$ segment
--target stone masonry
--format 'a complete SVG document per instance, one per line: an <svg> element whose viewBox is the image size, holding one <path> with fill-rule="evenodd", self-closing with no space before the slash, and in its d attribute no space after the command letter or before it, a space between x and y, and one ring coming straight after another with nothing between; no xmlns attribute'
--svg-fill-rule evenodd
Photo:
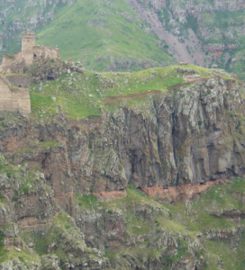
<svg viewBox="0 0 245 270"><path fill-rule="evenodd" d="M40 59L59 59L59 50L42 46L36 46L35 34L31 33L26 33L28 34L23 35L21 52L20 52L13 56L4 56L2 62L0 66L0 111L18 111L24 115L28 115L31 111L31 107L30 96L25 84L20 82L24 79L23 73L24 67L32 65L36 61ZM14 73L19 79L17 77L18 84L14 83L14 84L7 78Z"/></svg>
<svg viewBox="0 0 245 270"><path fill-rule="evenodd" d="M8 82L4 77L0 76L0 111L12 111L10 112L19 111L22 115L27 115L31 112L31 108L29 92L25 88L11 89L11 87Z"/></svg>
<svg viewBox="0 0 245 270"><path fill-rule="evenodd" d="M37 46L36 43L35 34L33 33L26 33L22 38L22 43L21 52L20 52L13 56L4 56L0 68L0 72L4 72L4 73L13 71L14 68L19 65L30 65L36 60L45 58L54 59L59 59L60 55L59 53L59 49L55 48L50 48L43 46Z"/></svg>

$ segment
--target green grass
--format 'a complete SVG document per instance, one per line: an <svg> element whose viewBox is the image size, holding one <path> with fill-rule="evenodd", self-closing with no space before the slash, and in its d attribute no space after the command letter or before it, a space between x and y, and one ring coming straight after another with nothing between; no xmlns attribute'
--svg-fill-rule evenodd
<svg viewBox="0 0 245 270"><path fill-rule="evenodd" d="M138 266L143 265L147 261L154 261L161 262L165 269L170 269L173 264L190 256L190 252L194 252L196 258L204 257L206 264L205 270L219 270L222 264L222 269L227 270L233 269L242 270L244 266L245 233L241 231L240 235L232 239L233 243L229 240L210 240L206 236L210 230L215 231L225 230L226 231L235 230L240 227L245 229L245 224L242 220L238 222L232 219L212 216L212 212L233 209L244 211L244 205L239 201L240 195L245 195L245 180L238 178L221 185L214 186L190 202L178 202L171 204L149 197L142 192L130 184L127 190L127 196L122 198L104 201L98 199L92 195L81 195L77 194L75 202L82 212L101 213L108 216L118 214L122 219L126 233L125 237L129 237L130 241L135 241L135 245L106 248L105 256L110 259L112 266L118 266L114 269L126 269L127 262L132 259L137 261ZM79 232L72 218L65 213L61 212L55 216L51 225L45 235L43 235L33 232L25 232L21 237L27 242L33 242L35 251L40 255L46 254L50 244L55 243L56 247L53 251L64 263L67 259L67 244L72 245L77 250L86 250L90 252ZM157 242L162 237L166 237L171 241L177 242L178 247L176 252L166 249L164 245L155 245L155 241ZM198 239L200 246L193 249L190 245ZM0 254L5 254L5 251L0 249ZM234 248L234 242L236 238L236 248ZM100 222L99 218L96 222Z"/></svg>
<svg viewBox="0 0 245 270"><path fill-rule="evenodd" d="M94 195L83 195L77 194L76 198L76 202L77 202L80 208L85 209L92 209L96 208L99 204L98 200L97 199Z"/></svg>
<svg viewBox="0 0 245 270"><path fill-rule="evenodd" d="M182 66L176 65L162 68L154 68L130 73L128 72L111 72L97 73L86 71L82 74L73 73L71 74L65 74L55 81L46 82L46 83L34 86L31 91L31 103L33 116L39 119L48 119L62 111L68 118L75 119L80 119L88 117L100 116L102 112L113 110L126 106L130 107L143 106L147 105L149 101L149 97L166 92L174 86L184 84L183 75L177 71L182 68ZM202 77L205 78L212 76L212 74L217 73L225 78L229 78L228 74L191 65L183 67L193 70Z"/></svg>
<svg viewBox="0 0 245 270"><path fill-rule="evenodd" d="M41 256L47 253L48 249L46 236L45 238L44 236L44 232L42 231L23 231L25 232L21 232L21 238L27 243L33 243L35 252L40 256Z"/></svg>
<svg viewBox="0 0 245 270"><path fill-rule="evenodd" d="M1 154L0 157L0 174L6 175L9 179L8 180L15 189L15 194L14 192L13 200L16 200L21 196L35 191L37 187L36 185L39 180L39 176L37 175L35 171L29 170L26 169L25 165L18 166L16 165L10 164ZM3 195L0 192L0 194L1 199ZM18 188L15 187L17 186Z"/></svg>
<svg viewBox="0 0 245 270"><path fill-rule="evenodd" d="M158 39L155 35L145 32L145 27L137 14L126 0L118 0L107 2L101 2L94 0L77 0L74 4L59 11L56 15L56 19L52 22L43 28L39 34L39 43L51 46L57 45L60 48L62 56L67 59L80 60L88 68L99 70L112 69L115 65L122 69L126 69L129 67L133 69L143 65L144 63L150 65L165 65L173 63L172 58L158 44Z"/></svg>
<svg viewBox="0 0 245 270"><path fill-rule="evenodd" d="M44 152L62 146L59 142L52 140L48 140L50 141L31 141L27 146L20 148L16 151L16 155L35 155L39 152Z"/></svg>
<svg viewBox="0 0 245 270"><path fill-rule="evenodd" d="M18 258L24 265L29 265L29 266L33 263L38 263L40 259L40 257L35 253L28 250L23 250L19 251L15 249L10 249L10 250L0 253L0 263L13 260Z"/></svg>
<svg viewBox="0 0 245 270"><path fill-rule="evenodd" d="M245 226L244 222L237 223L237 221L232 219L212 216L212 212L233 209L244 211L245 209L239 198L239 194L244 196L245 192L245 179L235 179L228 183L212 187L206 192L192 201L189 205L183 201L170 204L152 199L130 185L127 191L127 197L110 201L100 202L100 206L115 211L122 211L127 227L127 231L131 237L139 236L143 237L152 232L157 232L159 229L168 233L180 241L184 237L185 246L187 239L192 239L190 242L194 241L198 235L204 234L211 230L233 230L239 226ZM205 269L210 270L219 269L218 264L223 260L224 269L243 269L244 258L243 253L245 241L245 234L243 233L240 239L238 248L231 251L230 241L212 240L203 239L201 250L196 251L206 257L207 266ZM142 246L138 248L126 250L107 250L108 256L115 260L120 255L130 254L136 256L138 251L146 257L149 255L148 250ZM150 220L139 215L137 209L142 208L143 205L145 209L153 209ZM182 254L181 245L179 249L179 254L172 258L168 257L171 262L179 260L183 256L188 254L185 247ZM229 252L232 252L232 258L229 257ZM162 253L161 249L154 251ZM143 242L147 246L148 242Z"/></svg>
<svg viewBox="0 0 245 270"><path fill-rule="evenodd" d="M234 269L239 270L243 270L244 268L245 259L244 258L245 236L243 233L242 235L238 246L236 249L232 248L230 243L229 242L217 241L208 241L205 243L205 247L207 251L208 255L207 256L208 260L207 265L207 270L213 270L217 269L218 270L222 265L222 269L227 270Z"/></svg>
<svg viewBox="0 0 245 270"><path fill-rule="evenodd" d="M23 265L24 269L33 269L33 264L39 264L40 260L40 258L36 252L27 248L26 246L22 246L18 248L17 248L13 246L9 246L7 249L4 245L4 238L7 237L4 232L4 228L6 229L8 225L5 226L0 228L0 265L5 262L6 262L18 259ZM14 239L13 240L19 243L22 243L22 239L19 236Z"/></svg>
<svg viewBox="0 0 245 270"><path fill-rule="evenodd" d="M14 177L16 175L20 172L20 168L19 168L16 166L14 166L8 163L4 156L0 154L0 173L5 174L9 177Z"/></svg>

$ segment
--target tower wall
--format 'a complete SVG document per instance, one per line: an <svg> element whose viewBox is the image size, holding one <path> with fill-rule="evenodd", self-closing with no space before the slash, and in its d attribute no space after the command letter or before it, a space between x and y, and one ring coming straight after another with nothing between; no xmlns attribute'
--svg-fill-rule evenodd
<svg viewBox="0 0 245 270"><path fill-rule="evenodd" d="M33 49L35 45L35 35L32 33L28 33L24 35L22 39L22 57L27 65L31 65L33 62Z"/></svg>
<svg viewBox="0 0 245 270"><path fill-rule="evenodd" d="M18 111L24 115L28 115L31 111L31 107L30 98L28 90L27 90L23 88L18 89L18 91L12 91L9 86L5 81L6 80L0 77L0 111L8 111L13 112Z"/></svg>

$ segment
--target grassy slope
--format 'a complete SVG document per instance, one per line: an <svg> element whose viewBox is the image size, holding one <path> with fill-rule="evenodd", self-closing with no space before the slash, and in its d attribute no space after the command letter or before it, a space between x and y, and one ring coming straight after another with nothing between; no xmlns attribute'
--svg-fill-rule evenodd
<svg viewBox="0 0 245 270"><path fill-rule="evenodd" d="M91 0L78 0L71 6L60 10L57 15L56 19L42 30L39 35L39 43L53 46L57 45L61 49L61 53L64 58L79 60L88 68L95 68L98 70L106 70L108 67L113 68L113 63L117 62L121 62L127 67L129 62L132 61L131 68L136 68L140 64L144 63L152 65L166 65L172 62L172 58L158 45L158 39L152 34L147 33L144 26L126 0L103 1Z"/></svg>
<svg viewBox="0 0 245 270"><path fill-rule="evenodd" d="M77 0L76 4L59 12L57 18L50 24L43 29L39 35L41 43L53 46L58 45L61 49L62 54L65 58L80 59L86 67L98 70L104 70L110 68L115 68L114 63L118 61L123 63L121 67L127 69L132 69L144 66L142 63L147 63L151 65L165 65L171 62L171 58L165 53L166 49L163 45L159 46L159 40L152 34L146 33L147 25L138 16L126 0L105 1L87 0ZM212 13L204 12L198 21L188 21L188 23L180 27L184 39L187 28L191 27L198 35L203 45L220 44L235 44L238 46L236 50L228 52L233 55L234 62L228 64L224 54L218 61L219 65L228 70L237 73L241 78L245 79L245 36L240 32L245 23L245 10L239 11L216 11ZM169 19L167 10L161 12L161 18L166 25L162 26L168 28ZM209 36L199 36L199 27L203 27L209 30ZM186 3L183 0L183 9ZM204 1L198 0L198 4ZM129 64L130 60L135 63Z"/></svg>
<svg viewBox="0 0 245 270"><path fill-rule="evenodd" d="M48 82L42 85L34 86L31 92L31 102L33 115L39 118L45 118L54 115L60 111L64 112L67 116L74 119L78 119L86 117L100 115L103 110L110 110L127 105L143 105L149 101L149 96L154 95L156 89L160 93L166 91L170 87L184 82L182 74L177 72L181 66L171 66L163 68L154 68L130 73L126 72L121 72L114 73L112 72L96 73L85 71L84 75L74 73L63 75L59 80ZM210 76L213 71L205 68L190 65L183 67L193 69L202 76ZM111 99L108 97L116 97L116 99Z"/></svg>
<svg viewBox="0 0 245 270"><path fill-rule="evenodd" d="M144 236L153 231L161 229L173 235L179 235L186 236L185 242L189 238L194 241L197 235L203 235L201 240L204 252L203 254L207 264L205 269L210 270L222 269L227 270L233 269L240 270L244 270L244 261L245 233L242 233L236 245L229 240L209 240L204 235L211 230L215 231L224 230L230 231L239 227L245 228L245 224L244 220L238 221L234 219L215 217L210 213L234 209L241 211L245 211L244 205L242 202L242 197L245 193L245 183L244 179L237 179L229 183L212 187L211 189L194 200L186 203L181 202L172 204L164 203L160 201L150 198L132 187L129 187L126 198L104 202L97 201L94 196L82 196L78 195L77 200L81 208L91 209L104 208L116 211L123 211L126 221L128 233L135 237ZM162 209L155 217L155 220L148 220L138 216L134 210L141 206L152 209ZM150 251L146 248L145 251L141 244L137 251L137 247L128 250L112 250L108 251L108 256L114 257L129 253L129 254L136 253L143 254ZM219 268L222 261L224 268Z"/></svg>
<svg viewBox="0 0 245 270"><path fill-rule="evenodd" d="M230 182L212 187L206 192L202 194L192 201L171 204L155 199L149 197L132 186L128 186L127 196L123 198L107 201L100 201L95 197L91 195L84 195L76 194L76 204L87 214L91 211L92 216L95 212L112 213L120 213L125 221L126 230L128 235L133 239L145 239L134 246L126 247L116 247L112 249L107 249L105 255L113 262L123 264L126 257L130 257L139 260L139 258L155 258L164 254L165 246L161 246L148 248L151 244L152 234L159 232L177 240L179 244L178 252L172 257L166 257L165 260L171 263L166 269L170 269L170 265L179 259L188 256L189 249L192 242L198 241L201 251L206 263L205 270L229 270L233 269L240 270L244 270L245 228L245 219L232 219L213 216L212 213L225 211L233 209L243 212L245 211L245 207L243 202L245 194L245 179L234 179ZM54 217L53 224L47 234L40 234L40 232L31 232L26 231L21 233L22 239L27 243L34 242L34 250L27 249L23 248L21 252L14 250L5 250L3 247L3 239L0 232L0 263L6 261L18 258L26 264L39 261L39 255L47 254L48 250L48 244L59 241L61 236L68 235L73 243L75 241L78 246L84 246L83 238L79 236L79 232L71 218L63 214ZM234 231L238 228L244 228L239 237L232 237L232 242L230 239L224 240L209 240L207 234L210 230L215 231ZM65 252L60 245L59 249L54 253L64 261ZM151 217L138 214L137 209L148 209ZM120 267L116 269L125 269ZM3 166L0 170L2 173Z"/></svg>

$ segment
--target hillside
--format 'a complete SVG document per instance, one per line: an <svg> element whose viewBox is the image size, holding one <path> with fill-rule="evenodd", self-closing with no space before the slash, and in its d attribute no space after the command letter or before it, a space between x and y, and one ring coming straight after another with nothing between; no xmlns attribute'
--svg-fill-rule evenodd
<svg viewBox="0 0 245 270"><path fill-rule="evenodd" d="M245 41L244 37L245 21L245 5L243 0L230 1L226 0L221 1L217 0L206 1L198 0L168 1L151 1L129 0L141 16L142 20L148 22L153 32L157 35L159 39L165 42L169 47L170 52L177 60L182 61L190 62L205 66L217 65L231 71L235 72L244 78L244 59Z"/></svg>
<svg viewBox="0 0 245 270"><path fill-rule="evenodd" d="M55 115L59 109L68 117L75 119L79 119L94 116L98 116L107 111L112 111L119 107L128 106L133 108L138 107L144 107L145 103L149 104L149 98L156 96L162 93L167 93L171 87L177 86L185 83L188 78L188 73L195 74L192 79L196 79L209 78L214 74L228 78L232 78L232 76L217 70L211 70L191 65L180 66L175 65L162 68L153 68L135 72L100 72L96 72L85 71L82 75L77 73L65 74L57 80L36 85L31 89L32 111L33 115L39 118L47 119Z"/></svg>
<svg viewBox="0 0 245 270"><path fill-rule="evenodd" d="M245 34L243 30L245 26L245 7L243 1L236 1L231 4L226 0L209 2L197 0L193 1L187 0L174 3L170 1L141 1L137 0L109 1L99 3L96 1L87 3L79 0L69 10L65 8L53 23L44 28L40 35L40 42L51 45L58 44L62 49L66 57L79 57L86 66L100 70L107 69L128 69L137 67L131 63L125 64L123 59L130 57L133 62L141 60L153 65L164 65L171 60L165 56L167 51L176 61L192 63L204 66L217 65L228 70L233 71L243 77L245 72L244 67ZM150 58L155 62L151 63ZM67 31L63 26L66 25Z"/></svg>
<svg viewBox="0 0 245 270"><path fill-rule="evenodd" d="M55 20L41 31L40 36L40 42L49 45L57 44L61 49L62 54L65 58L82 61L87 68L94 68L99 70L132 69L143 67L161 65L166 65L172 62L172 57L164 51L164 44L160 44L154 34L148 31L148 33L143 21L141 21L139 15L135 12L127 1L109 1L84 0L78 1L73 5L60 11Z"/></svg>
<svg viewBox="0 0 245 270"><path fill-rule="evenodd" d="M163 66L175 62L185 62L207 66L217 65L222 68L236 73L244 79L244 55L245 45L244 38L245 8L242 0L230 1L224 0L220 1L216 0L209 1L193 0L186 0L175 2L158 0L154 1L127 0L119 1L111 1L107 0L99 1L76 0L62 1L55 0L36 3L31 1L22 0L10 6L4 0L0 5L3 14L0 32L2 32L1 41L2 53L17 51L20 33L28 29L32 29L39 33L39 43L49 45L58 46L64 58L80 61L89 69L104 70L129 70L155 66Z"/></svg>
<svg viewBox="0 0 245 270"><path fill-rule="evenodd" d="M40 36L40 42L53 47L57 46L61 49L61 53L64 58L80 61L88 68L93 68L101 70L110 69L122 69L126 70L152 66L165 65L169 64L173 62L172 57L164 51L164 44L162 44L156 39L155 35L147 31L146 27L137 14L127 1L110 1L100 2L95 0L91 1L82 0L76 1L70 6L71 1L64 1L62 5L57 1L42 2L38 5L23 0L10 10L7 4L2 3L0 10L6 8L4 22L2 30L3 34L3 45L9 53L15 51L19 48L19 38L20 32L29 29L33 29L38 32L42 29Z"/></svg>
<svg viewBox="0 0 245 270"><path fill-rule="evenodd" d="M34 177L7 163L1 155L0 180L1 188L0 215L1 219L0 228L0 268L8 270L16 269L41 270L63 270L76 269L97 270L101 269L110 270L129 270L138 268L147 270L162 269L186 270L193 269L217 270L244 269L245 228L244 217L244 205L245 183L244 179L236 179L232 182L216 186L192 201L182 202L177 202L173 204L149 197L130 185L124 197L105 201L98 200L94 195L82 195L77 192L73 205L73 217L62 211L58 211L52 198L53 193L41 177L36 174L35 182L30 182L27 177ZM7 184L7 180L11 182L12 188L16 192L12 202L3 193ZM38 192L40 197L39 202L35 202L35 196ZM17 216L17 224L12 221L11 216ZM4 241L8 243L7 247L3 245ZM32 197L32 208L29 202ZM9 178L5 177L7 171ZM20 189L15 189L20 184ZM14 231L18 227L18 232ZM22 207L17 206L21 203Z"/></svg>
<svg viewBox="0 0 245 270"><path fill-rule="evenodd" d="M66 71L54 80L36 80L30 90L32 111L28 119L17 113L0 112L0 270L81 270L128 270L136 269L149 270L188 270L192 269L203 270L244 270L244 261L245 225L244 221L245 171L244 115L243 86L237 79L221 70L201 68L193 65L176 65L162 68L155 68L134 72L116 72Z"/></svg>
<svg viewBox="0 0 245 270"><path fill-rule="evenodd" d="M7 52L12 55L4 57L0 70L0 270L240 270L245 270L245 122L245 54L245 0L176 0L0 0L0 57ZM35 35L30 30L36 31L38 44L48 46L36 46ZM20 51L20 34L27 31L22 40Z"/></svg>
<svg viewBox="0 0 245 270"><path fill-rule="evenodd" d="M48 1L44 0L38 1L16 0L10 1L0 0L0 12L1 16L0 31L0 56L6 53L10 53L11 54L18 51L20 47L21 33L32 29L36 30L52 21L57 11L65 5L71 4L74 0L56 0Z"/></svg>

